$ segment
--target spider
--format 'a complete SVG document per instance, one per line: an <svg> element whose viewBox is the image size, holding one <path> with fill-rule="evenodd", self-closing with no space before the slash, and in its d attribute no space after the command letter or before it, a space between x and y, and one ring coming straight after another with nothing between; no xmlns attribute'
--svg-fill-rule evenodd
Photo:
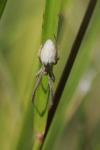
<svg viewBox="0 0 100 150"><path fill-rule="evenodd" d="M53 67L56 63L57 64L58 59L59 59L58 57L57 48L54 43L51 39L48 39L40 49L39 55L39 59L42 65L42 66L39 71L38 71L36 75L37 79L33 92L33 96L32 101L34 100L34 97L37 90L41 82L42 78L44 75L48 75L48 82L50 94L49 98L50 97L51 97L50 104L51 107L53 103L54 102L52 102L54 94L53 87L53 82L55 81L55 77L53 71Z"/></svg>

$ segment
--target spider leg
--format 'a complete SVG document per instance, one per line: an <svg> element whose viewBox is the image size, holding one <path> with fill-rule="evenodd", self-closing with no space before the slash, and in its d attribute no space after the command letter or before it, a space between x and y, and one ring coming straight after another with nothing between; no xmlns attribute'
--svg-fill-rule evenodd
<svg viewBox="0 0 100 150"><path fill-rule="evenodd" d="M32 102L33 102L35 95L36 91L38 88L41 82L42 78L42 77L44 74L44 68L42 67L36 75L37 78L38 76L38 78L35 85L32 96Z"/></svg>
<svg viewBox="0 0 100 150"><path fill-rule="evenodd" d="M39 71L37 72L35 76L38 77L43 71L44 73L44 67L41 67Z"/></svg>
<svg viewBox="0 0 100 150"><path fill-rule="evenodd" d="M53 104L54 91L53 90L53 81L51 77L49 75L49 81L48 82L50 93L49 99L50 107L50 109Z"/></svg>
<svg viewBox="0 0 100 150"><path fill-rule="evenodd" d="M55 76L52 70L49 72L49 76L54 83L55 80Z"/></svg>

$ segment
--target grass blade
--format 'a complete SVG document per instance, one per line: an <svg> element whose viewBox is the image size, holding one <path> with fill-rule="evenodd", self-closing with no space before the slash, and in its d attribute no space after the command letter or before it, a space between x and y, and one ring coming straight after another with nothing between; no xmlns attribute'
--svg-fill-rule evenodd
<svg viewBox="0 0 100 150"><path fill-rule="evenodd" d="M7 1L8 0L0 0L0 18L1 18L5 8Z"/></svg>
<svg viewBox="0 0 100 150"><path fill-rule="evenodd" d="M44 134L47 121L47 116L49 107L48 104L48 79L46 76L42 81L42 87L41 84L37 92L35 100L34 99L36 107L34 109L34 129L36 134L35 135L34 141L35 140L34 144L33 149L37 149L39 148L41 144L41 139L39 142L39 138L36 138L38 134L39 135L43 136ZM49 39L56 40L54 39L57 33L57 27L59 16L61 4L61 0L46 0L44 16L43 20L42 33L42 44L48 39ZM44 85L45 91L43 91L43 87ZM41 123L41 128L40 126Z"/></svg>

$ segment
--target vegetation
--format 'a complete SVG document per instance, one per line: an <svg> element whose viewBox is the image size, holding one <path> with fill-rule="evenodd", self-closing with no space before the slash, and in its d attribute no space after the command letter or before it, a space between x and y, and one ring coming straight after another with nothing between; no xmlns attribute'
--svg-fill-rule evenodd
<svg viewBox="0 0 100 150"><path fill-rule="evenodd" d="M99 74L100 72L99 61L100 51L99 53L100 41L99 43L100 36L99 32L100 28L100 0L94 0L77 1L69 0L46 0L42 1L38 0L22 0L20 1L16 0L1 0L0 3L0 150L36 150L40 149L45 150L57 150L62 148L64 150L88 150L86 149L96 150L100 150L99 137L99 133L100 129L99 124L100 117L99 104L99 99L100 91L99 93L100 79ZM44 76L42 82L37 91L33 104L32 101L32 97L34 86L37 80L35 76L41 65L37 57L40 46L44 44L47 39L52 39L56 44L60 59L58 63L54 67L54 72L56 79L54 85L55 94L52 108L49 107L48 97L49 95L48 80L47 76Z"/></svg>

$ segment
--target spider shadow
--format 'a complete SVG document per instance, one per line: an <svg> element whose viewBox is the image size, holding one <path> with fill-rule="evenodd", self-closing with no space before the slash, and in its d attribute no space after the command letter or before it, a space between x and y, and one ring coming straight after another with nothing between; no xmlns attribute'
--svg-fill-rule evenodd
<svg viewBox="0 0 100 150"><path fill-rule="evenodd" d="M41 111L39 110L35 103L35 101L33 104L36 111L39 115L39 116L43 117L43 116L45 113L48 107L49 101L50 89L49 92L48 91L49 88L46 89L44 86L42 82L41 83L42 89L45 94L48 93L47 99L46 102L46 104L43 110ZM35 97L34 96L34 98L35 98Z"/></svg>

